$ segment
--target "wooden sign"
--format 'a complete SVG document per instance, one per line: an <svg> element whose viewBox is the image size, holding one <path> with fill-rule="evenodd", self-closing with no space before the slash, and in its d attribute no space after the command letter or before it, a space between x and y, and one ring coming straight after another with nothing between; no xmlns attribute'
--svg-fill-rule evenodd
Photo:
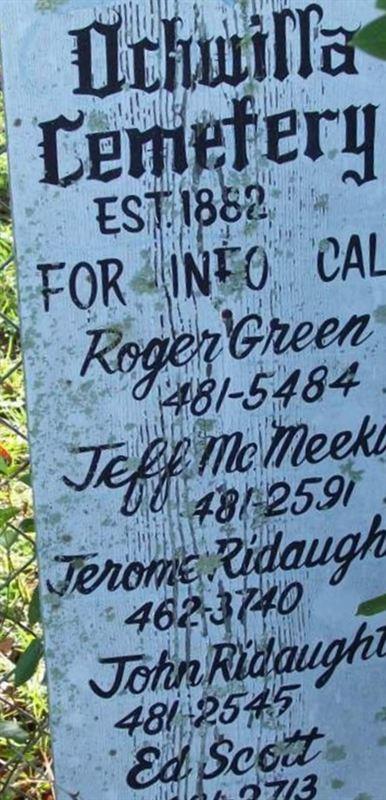
<svg viewBox="0 0 386 800"><path fill-rule="evenodd" d="M1 29L24 350L57 796L63 800L384 800L386 773L385 616L357 616L357 607L386 591L385 477L386 429L384 410L386 385L385 66L349 46L353 33L376 14L369 0L237 0L1 0Z"/></svg>

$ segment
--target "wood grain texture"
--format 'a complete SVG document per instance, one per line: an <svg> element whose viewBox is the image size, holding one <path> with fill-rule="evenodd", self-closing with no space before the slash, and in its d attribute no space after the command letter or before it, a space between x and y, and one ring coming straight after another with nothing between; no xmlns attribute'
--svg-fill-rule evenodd
<svg viewBox="0 0 386 800"><path fill-rule="evenodd" d="M383 529L385 471L381 437L384 423L385 276L371 274L371 249L378 238L372 273L385 271L384 65L356 53L356 74L328 75L328 46L343 41L336 29L354 30L373 16L369 0L321 0L322 19L311 9L309 40L306 36L308 2L148 0L114 2L3 0L0 12L11 173L45 637L58 800L186 799L231 800L309 800L383 800L385 786L382 616L364 622L355 616L359 603L384 592ZM118 38L121 91L102 98L73 92L78 85L74 34L96 21L105 26L120 22ZM162 41L159 50L145 52L147 86L165 78L164 22L179 16L178 36L192 39L192 87L183 88L180 47L176 91L132 89L134 43ZM202 62L197 41L207 41L216 75L215 38L240 36L241 59L248 74L238 87L200 85ZM302 424L331 440L340 432L351 431L353 447L296 458L296 440L278 465L268 455L276 427ZM155 127L185 130L187 168L176 172L170 140L165 143L165 170L157 178L148 146L142 176L134 178L134 133ZM62 115L79 128L58 136L61 186L42 182L49 157L41 125ZM140 705L145 722L154 703L178 704L169 728L137 727L132 736L115 725ZM215 470L216 451L204 469L201 458L217 437L239 433L250 448L238 465L224 457ZM232 115L245 96L257 122L246 127L247 166L239 171L235 165L243 156ZM208 151L207 169L197 163L193 137L217 120L222 123L217 146ZM277 591L270 610L241 613L243 601L256 589L255 601L276 585ZM184 283L193 259L200 274L208 266L211 284L206 296L195 283L190 297ZM94 32L93 87L105 82L103 36ZM322 511L323 488L333 475L348 499ZM266 39L266 76L254 76L258 29L260 14ZM273 545L282 531L277 557L293 542L309 557L288 556L286 569L273 566ZM187 563L174 579L156 581L154 563L169 560ZM330 318L338 319L341 339L318 347L317 331ZM356 362L358 384L347 393L329 386ZM94 687L108 691L117 675L117 658L131 658L115 696L103 699ZM143 632L124 621L145 603L153 604ZM179 413L164 402L188 381L192 387ZM86 479L93 448L103 446L93 481L82 491L73 491ZM198 499L214 491L211 512L202 525L194 513ZM109 368L95 358L84 363L97 329ZM288 406L276 393L296 370L301 371ZM265 516L271 486L278 484L270 503L285 495L284 481L291 487L276 516ZM351 241L351 266L359 255L360 238L366 275L352 266L341 279L345 256ZM287 684L300 684L284 714L276 693ZM115 287L104 297L102 275L115 276L114 258L124 266ZM297 152L283 164L273 159L274 133L296 127L278 142L280 155ZM301 482L311 478L312 508L301 515ZM363 143L365 111L374 107L375 131L372 142L370 114L366 165ZM355 346L348 326L354 315L369 319ZM227 506L216 515L225 491L240 493L234 516ZM263 550L267 565L241 576L243 557L251 563ZM127 460L116 464L110 488L100 471L116 455ZM122 171L109 182L92 178L92 167ZM209 188L209 208L200 221L196 193ZM290 600L303 593L292 613L278 613L277 598ZM266 691L266 707L260 715L244 706ZM339 267L335 280L322 281L316 267L322 251L328 277ZM300 347L294 346L293 332L301 322L310 322ZM180 669L180 685L167 691L164 680L173 683L170 662ZM106 133L100 163L88 148ZM163 192L161 223L155 217L153 192ZM153 767L134 773L144 747ZM368 415L368 451L356 439ZM253 652L261 652L254 678L247 675ZM315 114L327 111L336 116L315 128ZM219 704L205 724L199 717L210 709L209 695ZM182 214L182 198L191 203L191 227ZM323 566L312 566L313 541L317 560L328 543ZM304 738L317 728L320 738L304 750ZM269 265L266 284L257 291L263 272L263 252ZM82 164L83 174L66 186L62 182ZM105 227L116 232L102 233L96 216L106 211ZM307 394L310 371L327 366L315 380ZM44 274L57 294L42 295ZM304 778L318 774L317 795ZM288 78L275 77L287 56ZM254 411L259 387L268 395ZM338 50L331 55L333 66L345 60ZM305 61L309 54L311 74L300 76ZM223 208L227 186L234 209ZM152 457L144 467L144 452L153 443ZM64 265L55 270L37 269L46 264ZM371 143L374 147L374 174L371 180ZM224 662L215 669L221 643ZM238 338L233 332L249 314ZM143 669L130 684L133 667ZM298 668L301 651L308 668ZM284 9L292 13L281 28ZM275 115L287 113L279 128ZM199 383L208 383L197 401ZM357 635L373 637L359 645ZM250 504L242 513L248 487ZM299 32L303 20L303 51Z"/></svg>

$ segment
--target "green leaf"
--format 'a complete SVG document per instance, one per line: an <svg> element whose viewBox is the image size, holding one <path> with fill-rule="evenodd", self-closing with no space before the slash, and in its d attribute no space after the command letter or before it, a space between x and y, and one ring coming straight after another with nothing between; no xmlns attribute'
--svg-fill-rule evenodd
<svg viewBox="0 0 386 800"><path fill-rule="evenodd" d="M3 475L7 476L10 472L10 468L9 464L5 458L0 455L0 473ZM1 255L0 253L0 257L1 259Z"/></svg>
<svg viewBox="0 0 386 800"><path fill-rule="evenodd" d="M35 673L38 667L40 661L43 655L43 645L41 639L34 639L30 644L25 652L19 658L16 666L14 678L15 686L19 687L26 683Z"/></svg>
<svg viewBox="0 0 386 800"><path fill-rule="evenodd" d="M20 534L16 531L10 528L4 530L0 532L0 546L6 550L10 550L18 539Z"/></svg>
<svg viewBox="0 0 386 800"><path fill-rule="evenodd" d="M0 739L4 739L13 741L20 744L25 742L29 739L27 732L15 721L0 720Z"/></svg>
<svg viewBox="0 0 386 800"><path fill-rule="evenodd" d="M27 533L31 533L35 531L35 522L34 518L30 517L32 518L27 518L22 521L20 525L20 528L22 532Z"/></svg>
<svg viewBox="0 0 386 800"><path fill-rule="evenodd" d="M353 45L374 56L381 59L386 60L386 14L376 19L364 27L355 35L351 41Z"/></svg>
<svg viewBox="0 0 386 800"><path fill-rule="evenodd" d="M14 518L18 513L18 509L13 507L9 507L4 509L0 509L0 530L2 530L10 520Z"/></svg>
<svg viewBox="0 0 386 800"><path fill-rule="evenodd" d="M18 479L23 483L29 487L33 486L32 485L31 475L29 473L25 473L25 474L21 476L20 475Z"/></svg>
<svg viewBox="0 0 386 800"><path fill-rule="evenodd" d="M376 7L376 8L384 10L386 10L386 0L377 0Z"/></svg>
<svg viewBox="0 0 386 800"><path fill-rule="evenodd" d="M363 603L358 607L357 614L359 616L372 616L386 611L386 594L385 594L371 600Z"/></svg>
<svg viewBox="0 0 386 800"><path fill-rule="evenodd" d="M37 586L34 591L32 595L29 607L28 614L29 623L32 627L41 620L40 612L40 608L39 587Z"/></svg>

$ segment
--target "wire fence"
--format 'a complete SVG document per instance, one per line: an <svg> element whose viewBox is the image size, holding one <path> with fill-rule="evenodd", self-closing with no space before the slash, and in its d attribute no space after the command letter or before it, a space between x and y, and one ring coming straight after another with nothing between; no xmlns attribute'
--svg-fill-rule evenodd
<svg viewBox="0 0 386 800"><path fill-rule="evenodd" d="M0 388L1 397L0 420L0 800L54 800L52 768L47 717L47 699L44 664L42 659L38 593L34 519L33 515L24 393L24 386L17 302L16 276L9 203L6 161L0 167Z"/></svg>

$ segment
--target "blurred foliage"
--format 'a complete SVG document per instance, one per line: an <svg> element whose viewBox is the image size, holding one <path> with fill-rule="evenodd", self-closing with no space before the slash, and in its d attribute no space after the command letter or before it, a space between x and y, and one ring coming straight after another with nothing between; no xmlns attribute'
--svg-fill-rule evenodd
<svg viewBox="0 0 386 800"><path fill-rule="evenodd" d="M19 337L15 267L12 257L13 249L2 94L0 94L0 376L1 398L0 421L0 710L0 800L53 800L51 762L47 724L47 702L42 655L37 586L37 573L33 513L30 487L23 378Z"/></svg>

